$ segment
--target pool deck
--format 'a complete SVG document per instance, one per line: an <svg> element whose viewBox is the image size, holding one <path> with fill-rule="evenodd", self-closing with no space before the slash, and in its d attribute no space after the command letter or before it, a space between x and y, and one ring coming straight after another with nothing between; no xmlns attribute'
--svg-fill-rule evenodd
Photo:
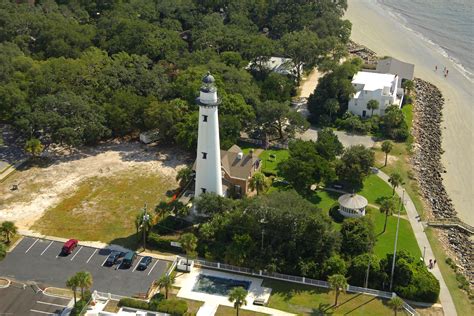
<svg viewBox="0 0 474 316"><path fill-rule="evenodd" d="M262 287L261 285L263 281L262 279L219 271L197 268L193 268L190 273L179 273L176 277L176 281L174 285L181 288L177 295L180 298L204 301L205 303L200 309L197 314L199 316L203 316L214 315L219 305L233 307L233 303L229 302L228 298L229 297L198 292L193 291L193 288L200 274L229 279L245 281L251 282L246 299L247 305L240 307L243 309L273 315L278 315L285 316L293 314L270 308L262 306L253 305L254 300L258 298L268 302L271 293L271 289Z"/></svg>

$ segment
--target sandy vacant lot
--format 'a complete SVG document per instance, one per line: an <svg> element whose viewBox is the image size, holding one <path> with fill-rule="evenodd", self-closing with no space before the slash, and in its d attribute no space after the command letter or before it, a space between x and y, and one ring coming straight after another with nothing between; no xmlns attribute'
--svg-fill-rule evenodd
<svg viewBox="0 0 474 316"><path fill-rule="evenodd" d="M168 184L175 187L175 181L176 171L189 161L189 157L184 153L173 149L151 148L136 142L118 142L106 144L91 148L87 148L71 153L65 153L53 148L47 154L48 162L41 166L26 166L5 180L0 186L0 222L4 220L13 220L22 229L27 229L49 209L56 206L67 197L72 195L87 181L108 178L113 178L125 173L129 175L155 175ZM10 190L15 183L19 186L18 190Z"/></svg>

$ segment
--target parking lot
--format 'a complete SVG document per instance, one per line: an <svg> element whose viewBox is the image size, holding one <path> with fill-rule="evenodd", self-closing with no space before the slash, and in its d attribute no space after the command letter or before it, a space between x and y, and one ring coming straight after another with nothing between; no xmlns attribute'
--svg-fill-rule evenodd
<svg viewBox="0 0 474 316"><path fill-rule="evenodd" d="M71 299L54 297L45 295L41 292L35 291L35 289L29 286L23 287L19 284L14 283L7 288L0 289L0 315L30 315L34 316L45 315L59 315L64 308L66 308Z"/></svg>
<svg viewBox="0 0 474 316"><path fill-rule="evenodd" d="M18 245L0 263L0 276L23 281L33 281L51 286L64 288L66 280L77 272L82 271L89 271L93 277L93 286L92 290L126 296L133 296L142 293L146 293L153 280L159 279L165 272L168 265L167 261L159 260L154 258L146 270L141 271L136 268L142 256L138 256L133 265L128 268L123 268L120 263L111 267L103 266L112 249L126 250L117 246L112 246L102 249L78 245L70 255L61 257L61 250L64 243L43 239L24 237Z"/></svg>

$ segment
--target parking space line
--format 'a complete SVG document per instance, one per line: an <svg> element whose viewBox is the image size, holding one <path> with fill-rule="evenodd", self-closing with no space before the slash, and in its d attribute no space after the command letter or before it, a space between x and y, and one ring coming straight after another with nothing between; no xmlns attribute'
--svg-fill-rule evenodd
<svg viewBox="0 0 474 316"><path fill-rule="evenodd" d="M83 247L82 245L70 260L72 261L82 249Z"/></svg>
<svg viewBox="0 0 474 316"><path fill-rule="evenodd" d="M105 266L104 265L107 260L108 256L107 256L101 265L101 266Z"/></svg>
<svg viewBox="0 0 474 316"><path fill-rule="evenodd" d="M47 250L54 242L55 241L51 241L50 243L43 251L40 255L42 256Z"/></svg>
<svg viewBox="0 0 474 316"><path fill-rule="evenodd" d="M52 306L63 307L67 307L67 305L56 304L47 302L37 301L37 303L42 304L50 305Z"/></svg>
<svg viewBox="0 0 474 316"><path fill-rule="evenodd" d="M133 272L136 270L140 262L139 260L132 271Z"/></svg>
<svg viewBox="0 0 474 316"><path fill-rule="evenodd" d="M39 240L40 239L36 239L33 243L25 252L26 254Z"/></svg>
<svg viewBox="0 0 474 316"><path fill-rule="evenodd" d="M155 263L150 270L147 275L147 276L150 275L154 268L157 264L159 260L158 258Z"/></svg>
<svg viewBox="0 0 474 316"><path fill-rule="evenodd" d="M86 263L90 263L89 262L94 255L98 250L99 249L95 249L95 250L92 254L88 259L86 262Z"/></svg>
<svg viewBox="0 0 474 316"><path fill-rule="evenodd" d="M29 310L32 312L40 313L50 315L55 315L55 313L46 312L32 309Z"/></svg>

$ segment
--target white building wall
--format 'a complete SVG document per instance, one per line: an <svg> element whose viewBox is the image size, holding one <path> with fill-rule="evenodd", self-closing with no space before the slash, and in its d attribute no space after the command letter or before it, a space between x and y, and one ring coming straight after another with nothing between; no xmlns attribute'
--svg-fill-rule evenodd
<svg viewBox="0 0 474 316"><path fill-rule="evenodd" d="M220 151L219 128L218 117L217 92L201 93L200 98L202 102L213 104L208 106L200 105L199 110L199 116L198 139L196 163L195 197L198 197L203 191L204 188L206 192L213 192L219 195L223 196L222 181L221 160ZM207 121L203 118L207 116ZM204 158L204 153L206 154Z"/></svg>
<svg viewBox="0 0 474 316"><path fill-rule="evenodd" d="M383 116L386 108L396 102L396 93L390 94L390 87L386 87L385 92L389 91L385 96L383 89L372 91L361 90L358 97L354 97L349 101L348 108L349 112L356 115L363 117L363 111L366 111L365 117L370 117L372 112L371 110L367 109L367 105L368 101L373 100L377 100L379 103L379 109L375 110L373 114L376 115Z"/></svg>

